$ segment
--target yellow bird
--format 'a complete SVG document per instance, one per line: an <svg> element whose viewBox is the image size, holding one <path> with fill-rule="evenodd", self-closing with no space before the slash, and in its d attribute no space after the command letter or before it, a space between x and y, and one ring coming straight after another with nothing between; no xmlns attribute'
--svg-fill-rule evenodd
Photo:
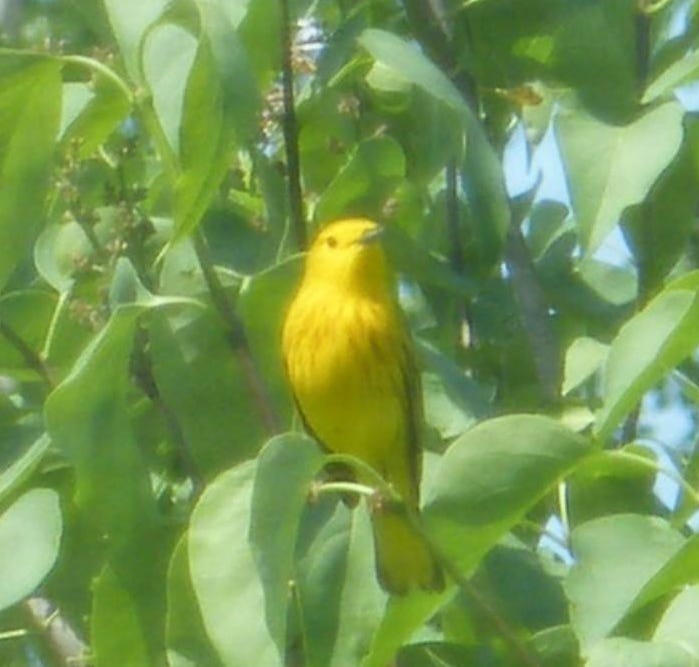
<svg viewBox="0 0 699 667"><path fill-rule="evenodd" d="M286 316L283 332L283 350L287 374L300 412L307 428L328 451L353 455L369 464L398 492L406 504L418 510L421 469L420 439L422 410L419 373L415 365L412 344L397 303L393 278L379 239L381 227L368 219L347 219L330 224L319 233L307 255L303 280ZM386 504L375 508L372 514L378 579L390 593L403 594L416 587L428 590L441 590L444 584L442 571L423 539L400 512Z"/></svg>

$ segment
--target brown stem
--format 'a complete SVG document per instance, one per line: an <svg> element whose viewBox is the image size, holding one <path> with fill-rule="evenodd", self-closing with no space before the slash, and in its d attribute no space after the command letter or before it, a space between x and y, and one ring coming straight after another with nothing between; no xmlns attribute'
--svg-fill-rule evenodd
<svg viewBox="0 0 699 667"><path fill-rule="evenodd" d="M559 346L550 319L546 297L537 278L535 266L528 249L518 220L514 217L508 233L505 252L506 264L512 277L512 285L516 300L519 306L531 348L538 379L545 399L554 404L559 398L562 365Z"/></svg>
<svg viewBox="0 0 699 667"><path fill-rule="evenodd" d="M560 352L552 326L544 293L539 283L533 262L521 231L521 216L517 215L515 203L511 203L511 224L508 234L505 251L506 263L513 277L513 284L517 300L520 306L522 318L532 347L537 374L544 396L548 401L555 402L559 397L560 374ZM451 41L441 28L440 14L435 12L435 5L440 6L441 0L431 0L427 3L420 0L403 0L412 29L426 52L452 80L476 115L478 110L477 86L471 75L462 68L453 54Z"/></svg>
<svg viewBox="0 0 699 667"><path fill-rule="evenodd" d="M243 325L233 308L214 268L206 241L201 231L197 230L194 234L194 243L195 251L214 305L227 330L227 338L230 346L238 360L262 422L268 434L272 435L280 431L280 421L271 400L263 379L253 358Z"/></svg>
<svg viewBox="0 0 699 667"><path fill-rule="evenodd" d="M287 184L290 221L294 232L297 249L301 251L307 247L307 237L301 183L301 175L298 138L298 126L295 107L291 22L289 0L280 0L281 18L282 72L283 102L284 107L282 125L285 147L287 167Z"/></svg>
<svg viewBox="0 0 699 667"><path fill-rule="evenodd" d="M0 334L19 352L27 366L36 372L50 390L54 387L54 382L50 372L45 363L38 353L33 350L11 326L4 322L0 321Z"/></svg>
<svg viewBox="0 0 699 667"><path fill-rule="evenodd" d="M497 634L501 637L519 664L525 667L543 667L537 656L524 644L515 631L473 584L464 576L456 564L437 547L423 527L419 513L407 504L403 504L407 518L411 525L423 538L444 571L461 590L481 611Z"/></svg>
<svg viewBox="0 0 699 667"><path fill-rule="evenodd" d="M202 476L194 459L176 414L170 407L163 398L157 383L153 370L151 357L148 350L148 335L146 329L138 329L133 354L132 367L136 382L140 388L151 401L163 420L169 434L170 438L176 449L179 461L185 473L192 481L195 496L197 496L203 484Z"/></svg>
<svg viewBox="0 0 699 667"><path fill-rule="evenodd" d="M22 606L31 628L40 638L51 664L56 667L87 667L90 661L87 656L88 647L78 636L60 612L46 599L42 597L32 597L25 601Z"/></svg>

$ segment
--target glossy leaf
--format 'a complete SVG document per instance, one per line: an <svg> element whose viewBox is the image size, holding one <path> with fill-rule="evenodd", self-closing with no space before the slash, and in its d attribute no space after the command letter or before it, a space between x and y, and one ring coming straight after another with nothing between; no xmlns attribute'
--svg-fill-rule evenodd
<svg viewBox="0 0 699 667"><path fill-rule="evenodd" d="M588 449L584 440L553 420L537 416L515 415L485 421L468 431L452 444L441 459L426 490L423 511L426 529L445 555L462 573L471 571L488 549L492 548L507 530L520 521L528 509L550 490L560 478L585 459ZM391 600L384 618L374 639L370 653L362 664L366 667L384 665L401 644L445 600L446 595L414 594L408 598Z"/></svg>
<svg viewBox="0 0 699 667"><path fill-rule="evenodd" d="M207 639L200 611L191 580L188 555L188 538L186 533L178 542L173 552L167 574L168 594L167 636L168 660L170 667L185 667L185 665L205 665L209 667L220 667L220 662Z"/></svg>
<svg viewBox="0 0 699 667"><path fill-rule="evenodd" d="M571 604L571 623L585 652L599 640L608 636L631 609L639 594L654 576L658 575L666 564L679 554L684 544L683 537L658 518L638 515L615 515L594 520L577 527L572 533L572 548L577 561L564 584ZM627 556L633 552L633 559Z"/></svg>
<svg viewBox="0 0 699 667"><path fill-rule="evenodd" d="M91 86L77 82L63 83L63 106L61 119L60 140L63 147L69 147L72 141L79 146L78 152L81 157L88 157L104 143L126 117L131 107L131 99L125 95L125 91L117 87L114 82L99 78L97 82Z"/></svg>
<svg viewBox="0 0 699 667"><path fill-rule="evenodd" d="M42 582L51 570L58 556L62 530L62 522L58 496L54 491L47 489L34 489L21 496L0 515L0 566L4 575L0 581L0 609L5 609L13 605L32 593Z"/></svg>
<svg viewBox="0 0 699 667"><path fill-rule="evenodd" d="M317 444L305 436L289 434L280 436L268 442L258 456L252 499L249 538L264 590L267 625L279 648L280 658L284 657L289 596L289 582L294 580L294 553L297 533L303 510L308 501L311 482L323 465L323 456Z"/></svg>
<svg viewBox="0 0 699 667"><path fill-rule="evenodd" d="M582 337L574 340L566 351L564 377L562 391L564 395L576 388L595 373L602 366L607 356L609 347L592 338Z"/></svg>
<svg viewBox="0 0 699 667"><path fill-rule="evenodd" d="M367 29L359 36L359 43L373 56L375 60L400 73L402 77L421 88L459 113L465 116L471 114L461 95L446 75L438 68L422 53L416 48L394 34L386 31L374 29Z"/></svg>
<svg viewBox="0 0 699 667"><path fill-rule="evenodd" d="M601 439L609 437L624 415L630 411L643 394L669 370L691 353L699 340L699 328L697 322L699 311L695 292L699 274L691 273L669 285L639 313L628 320L612 343L605 370L604 391L604 403L597 417L596 430Z"/></svg>
<svg viewBox="0 0 699 667"><path fill-rule="evenodd" d="M222 474L205 490L193 512L189 532L189 556L192 581L207 633L224 667L252 664L262 667L283 665L265 622L264 594L248 539L252 492L255 473L255 463L249 462Z"/></svg>
<svg viewBox="0 0 699 667"><path fill-rule="evenodd" d="M141 2L137 0L103 0L112 30L116 38L124 63L129 74L136 81L141 81L141 64L140 55L143 39L147 31L160 16L167 5L167 0L155 0L151 2Z"/></svg>
<svg viewBox="0 0 699 667"><path fill-rule="evenodd" d="M556 119L555 127L567 171L567 178L577 223L586 253L594 252L617 223L624 209L643 200L647 192L678 151L682 137L682 120L684 112L677 103L667 103L651 110L627 125L610 125L579 111L562 112Z"/></svg>
<svg viewBox="0 0 699 667"><path fill-rule="evenodd" d="M644 642L620 637L605 640L593 647L585 667L691 667L696 664L696 659L686 648L680 645L666 642Z"/></svg>
<svg viewBox="0 0 699 667"><path fill-rule="evenodd" d="M699 650L699 633L695 621L695 615L699 598L699 586L693 585L682 589L666 609L655 630L653 637L654 641L672 642L691 649L696 654Z"/></svg>

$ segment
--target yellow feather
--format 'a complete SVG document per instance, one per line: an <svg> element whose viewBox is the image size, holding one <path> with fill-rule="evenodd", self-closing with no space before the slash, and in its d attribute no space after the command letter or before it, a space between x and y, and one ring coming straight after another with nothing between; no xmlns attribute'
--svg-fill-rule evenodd
<svg viewBox="0 0 699 667"><path fill-rule="evenodd" d="M329 451L350 454L364 460L385 478L411 507L417 509L419 501L420 453L418 442L422 419L419 377L415 368L411 343L396 302L392 277L382 248L376 241L378 226L370 220L350 219L331 224L319 234L308 253L303 281L286 317L283 333L283 350L288 377L301 413L308 428ZM384 509L375 510L373 518L378 574L382 585L392 593L404 593L412 588L439 589L443 588L443 576L429 549L404 516L394 510Z"/></svg>

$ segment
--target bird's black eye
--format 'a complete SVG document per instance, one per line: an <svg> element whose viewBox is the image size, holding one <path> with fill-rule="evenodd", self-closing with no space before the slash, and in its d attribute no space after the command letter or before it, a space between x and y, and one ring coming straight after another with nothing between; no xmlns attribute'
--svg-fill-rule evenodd
<svg viewBox="0 0 699 667"><path fill-rule="evenodd" d="M326 244L331 248L335 248L337 245L337 241L335 237L331 236L330 236L326 238Z"/></svg>

